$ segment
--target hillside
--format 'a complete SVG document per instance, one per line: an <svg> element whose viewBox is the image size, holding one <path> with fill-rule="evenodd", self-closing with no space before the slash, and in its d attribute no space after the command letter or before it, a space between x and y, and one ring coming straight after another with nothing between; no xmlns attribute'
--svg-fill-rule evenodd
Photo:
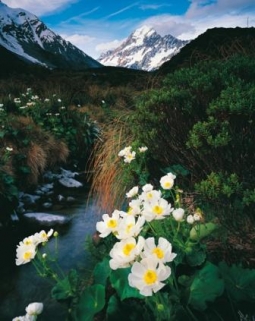
<svg viewBox="0 0 255 321"><path fill-rule="evenodd" d="M192 66L198 62L202 61L215 60L219 59L224 60L239 53L246 55L255 55L255 28L215 28L209 29L204 33L200 35L182 48L178 54L174 56L171 60L164 63L155 73L166 74L180 68L185 67Z"/></svg>

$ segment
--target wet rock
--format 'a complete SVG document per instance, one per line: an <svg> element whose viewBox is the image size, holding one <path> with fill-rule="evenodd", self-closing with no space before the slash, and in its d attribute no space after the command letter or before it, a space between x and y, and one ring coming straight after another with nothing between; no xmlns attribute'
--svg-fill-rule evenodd
<svg viewBox="0 0 255 321"><path fill-rule="evenodd" d="M71 217L63 215L57 214L52 214L40 212L34 212L30 213L27 213L23 214L23 218L29 223L29 222L35 224L35 223L39 225L53 227L51 226L62 225L68 224L71 220Z"/></svg>
<svg viewBox="0 0 255 321"><path fill-rule="evenodd" d="M83 186L84 185L80 182L72 178L66 177L62 177L64 178L59 179L59 183L63 186L67 188L79 188Z"/></svg>
<svg viewBox="0 0 255 321"><path fill-rule="evenodd" d="M42 207L46 209L48 209L52 208L53 204L50 202L46 202L42 204Z"/></svg>

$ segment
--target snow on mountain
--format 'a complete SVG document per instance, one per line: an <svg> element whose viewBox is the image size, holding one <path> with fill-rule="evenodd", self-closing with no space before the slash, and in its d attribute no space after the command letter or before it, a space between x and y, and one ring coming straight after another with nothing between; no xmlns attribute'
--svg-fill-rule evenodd
<svg viewBox="0 0 255 321"><path fill-rule="evenodd" d="M143 26L132 33L119 47L102 54L98 59L98 61L107 66L118 66L135 69L140 69L150 71L157 69L166 61L171 59L171 57L178 53L181 48L186 45L189 41L180 40L170 35L167 35L163 37L158 34L154 29L147 26Z"/></svg>
<svg viewBox="0 0 255 321"><path fill-rule="evenodd" d="M23 9L17 8L14 9L9 7L0 1L0 46L2 46L24 60L28 62L51 68L61 68L80 69L94 67L101 67L101 64L70 43L59 36L52 31L41 21L33 14Z"/></svg>

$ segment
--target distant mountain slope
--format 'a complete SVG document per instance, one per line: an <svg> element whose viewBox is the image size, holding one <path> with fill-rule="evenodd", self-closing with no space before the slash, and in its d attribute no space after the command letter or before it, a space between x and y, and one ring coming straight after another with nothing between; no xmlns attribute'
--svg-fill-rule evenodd
<svg viewBox="0 0 255 321"><path fill-rule="evenodd" d="M181 51L169 61L166 62L156 71L162 74L168 73L180 68L194 65L196 63L204 60L225 59L236 54L251 55L255 55L255 28L241 28L238 27L234 28L215 28L209 29L204 33L200 35L180 50Z"/></svg>
<svg viewBox="0 0 255 321"><path fill-rule="evenodd" d="M188 43L188 41L183 41L169 35L162 37L152 28L145 26L136 30L118 47L103 54L99 57L98 61L107 66L117 66L135 69L145 70L149 71L157 69L164 62L172 58L182 47Z"/></svg>
<svg viewBox="0 0 255 321"><path fill-rule="evenodd" d="M20 58L24 61L49 68L74 69L81 69L101 67L101 64L87 55L79 49L53 32L42 22L34 15L25 10L19 8L17 9L10 8L0 1L0 45Z"/></svg>

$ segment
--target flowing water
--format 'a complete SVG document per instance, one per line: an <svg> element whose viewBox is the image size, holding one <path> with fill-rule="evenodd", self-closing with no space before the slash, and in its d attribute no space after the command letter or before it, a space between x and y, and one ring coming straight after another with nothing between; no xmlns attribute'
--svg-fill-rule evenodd
<svg viewBox="0 0 255 321"><path fill-rule="evenodd" d="M43 312L38 320L53 321L64 321L66 314L66 307L62 304L51 298L50 293L52 286L45 278L41 278L36 274L35 269L31 262L27 264L19 266L15 266L16 246L25 237L41 231L42 229L49 230L49 228L44 228L38 227L32 231L22 224L18 224L17 226L10 228L3 233L0 230L0 246L1 250L0 269L0 321L11 321L14 317L21 316L26 314L25 309L28 304L32 302L43 302L44 306ZM101 212L96 207L93 201L87 202L87 195L85 191L77 192L75 204L67 208L57 211L57 213L73 216L71 222L68 226L55 228L59 232L58 243L58 262L62 269L66 272L73 268L85 272L85 270L91 268L91 258L90 253L86 252L85 247L86 237L92 235L95 231L95 225L97 221L101 219ZM53 237L49 242L49 247L53 249L55 245L55 241Z"/></svg>

